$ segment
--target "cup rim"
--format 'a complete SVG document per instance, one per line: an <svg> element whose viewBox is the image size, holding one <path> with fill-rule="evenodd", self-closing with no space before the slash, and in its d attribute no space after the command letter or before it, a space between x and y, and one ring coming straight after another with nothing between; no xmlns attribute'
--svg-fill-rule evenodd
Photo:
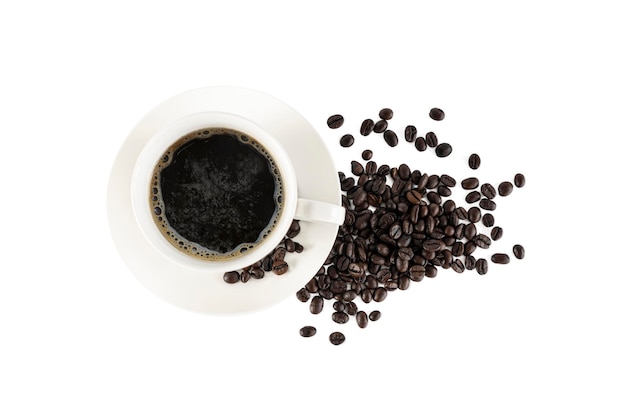
<svg viewBox="0 0 626 417"><path fill-rule="evenodd" d="M278 245L288 230L295 215L297 200L297 181L294 168L286 151L281 144L258 124L246 117L235 113L219 111L204 111L188 114L173 121L155 133L141 150L134 167L131 179L131 205L133 209L133 215L141 231L150 244L162 255L184 267L216 272L224 272L240 269L259 261ZM276 220L276 224L269 236L247 253L229 260L203 260L181 252L165 238L152 218L149 200L149 193L154 167L168 147L188 133L205 128L211 127L237 130L247 134L254 138L271 154L282 178L283 192L283 207Z"/></svg>

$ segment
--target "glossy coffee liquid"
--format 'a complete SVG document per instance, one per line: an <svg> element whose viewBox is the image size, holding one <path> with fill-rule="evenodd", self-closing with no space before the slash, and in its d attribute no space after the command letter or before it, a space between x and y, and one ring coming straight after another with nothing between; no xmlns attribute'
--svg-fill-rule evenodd
<svg viewBox="0 0 626 417"><path fill-rule="evenodd" d="M283 185L279 171L272 157L263 146L250 136L235 130L223 128L208 128L192 132L179 139L163 154L153 172L150 197L153 218L165 238L181 251L193 257L208 260L226 260L234 258L250 251L272 232L281 213L283 197Z"/></svg>

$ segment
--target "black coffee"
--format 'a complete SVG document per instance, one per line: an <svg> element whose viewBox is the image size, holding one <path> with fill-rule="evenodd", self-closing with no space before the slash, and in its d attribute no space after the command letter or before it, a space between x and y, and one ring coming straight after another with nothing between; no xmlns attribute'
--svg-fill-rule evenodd
<svg viewBox="0 0 626 417"><path fill-rule="evenodd" d="M163 155L154 170L150 197L153 210L153 217L165 237L181 251L194 257L210 260L220 260L236 257L252 249L273 230L282 208L283 190L282 180L273 158L255 139L241 132L224 128L211 128L194 131L177 140Z"/></svg>

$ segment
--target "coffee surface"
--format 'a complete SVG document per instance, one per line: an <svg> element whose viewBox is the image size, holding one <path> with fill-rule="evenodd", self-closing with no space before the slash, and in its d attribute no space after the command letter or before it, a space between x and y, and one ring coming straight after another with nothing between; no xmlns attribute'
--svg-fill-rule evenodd
<svg viewBox="0 0 626 417"><path fill-rule="evenodd" d="M166 151L154 171L151 196L154 218L165 237L179 249L195 257L218 260L235 257L251 249L272 231L280 211L282 199L282 180L272 158L256 140L240 132L228 129L211 128L193 132L180 139Z"/></svg>

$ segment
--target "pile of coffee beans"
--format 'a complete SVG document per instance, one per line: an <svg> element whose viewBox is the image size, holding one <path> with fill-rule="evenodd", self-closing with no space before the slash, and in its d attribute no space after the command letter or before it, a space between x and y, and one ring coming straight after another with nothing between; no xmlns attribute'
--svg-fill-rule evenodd
<svg viewBox="0 0 626 417"><path fill-rule="evenodd" d="M444 173L427 173L403 163L395 167L374 162L372 150L367 149L361 155L363 162L352 160L349 175L339 171L343 206L346 210L345 221L340 227L333 247L324 264L303 288L296 293L297 300L308 304L311 314L320 314L326 305L332 303L332 321L343 326L353 317L359 328L366 328L369 322L378 320L382 315L376 308L368 314L358 304L380 303L394 290L404 291L426 278L435 278L440 269L451 269L457 273L475 270L481 276L488 272L489 261L479 253L481 249L486 249L503 236L503 228L496 225L492 212L496 209L496 198L510 195L515 187L524 187L525 179L522 174L515 175L513 182L503 181L496 187L473 176L458 180ZM415 126L407 125L404 132L405 141L414 143L419 152L432 147L438 157L449 156L453 148L447 143L440 143L435 132L428 132L424 137L418 136ZM379 113L380 120L365 119L361 125L360 134L382 133L386 143L394 148L398 143L397 135L389 127L388 121L393 117L392 109L384 108ZM458 184L466 191L465 202L471 206L466 207L451 198L452 190ZM510 262L508 253L494 253L490 259L491 263L506 264ZM343 126L344 118L340 115L332 115L326 123L333 129ZM343 344L345 335L337 331L330 334L329 339L333 345ZM340 138L340 146L349 147L355 143L354 135L346 134ZM468 160L469 167L475 171L480 165L480 156L473 153ZM434 107L428 115L435 121L444 120L444 112ZM516 259L522 259L525 254L524 248L517 243L511 250ZM299 330L302 336L309 337L317 334L314 326L306 326Z"/></svg>
<svg viewBox="0 0 626 417"><path fill-rule="evenodd" d="M284 275L288 270L288 264L285 258L287 253L301 253L304 249L301 244L293 240L300 232L299 220L294 220L291 225L286 235L275 249L269 254L262 259L251 265L240 270L224 272L223 278L226 283L233 284L239 282L245 283L251 279L263 279L266 273L273 273L277 275Z"/></svg>

